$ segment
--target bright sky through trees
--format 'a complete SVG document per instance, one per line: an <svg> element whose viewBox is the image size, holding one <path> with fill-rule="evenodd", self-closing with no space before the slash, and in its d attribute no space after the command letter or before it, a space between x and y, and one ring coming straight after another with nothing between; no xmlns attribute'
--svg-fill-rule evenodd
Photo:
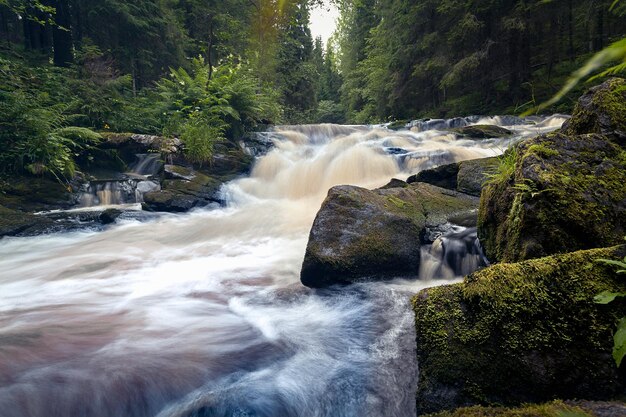
<svg viewBox="0 0 626 417"><path fill-rule="evenodd" d="M324 43L325 44L335 30L338 16L339 16L339 12L335 5L331 4L328 0L325 0L325 5L322 7L316 7L311 11L310 22L311 20L310 27L314 40L317 36L321 36Z"/></svg>

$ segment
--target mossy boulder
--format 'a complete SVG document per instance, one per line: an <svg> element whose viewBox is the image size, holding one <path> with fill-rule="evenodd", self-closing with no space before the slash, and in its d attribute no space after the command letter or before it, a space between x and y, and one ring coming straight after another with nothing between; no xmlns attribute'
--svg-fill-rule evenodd
<svg viewBox="0 0 626 417"><path fill-rule="evenodd" d="M426 227L444 224L450 217L476 209L477 199L472 197L423 183L416 183L409 186L372 190L351 186L340 186L332 188L317 215L311 230L301 273L301 282L308 287L322 287L334 284L344 284L375 279L385 279L401 276L414 276L419 272L421 239L425 233Z"/></svg>
<svg viewBox="0 0 626 417"><path fill-rule="evenodd" d="M558 398L608 399L623 392L626 387L626 369L618 370L612 357L612 335L617 318L626 315L626 303L622 302L605 305L594 304L593 297L602 291L626 291L626 282L618 278L612 267L594 261L600 258L617 258L626 255L626 245L617 247L581 251L511 264L498 264L469 275L463 283L427 289L420 292L412 300L415 313L417 354L420 372L417 394L418 415L472 405L516 405L526 402L540 402Z"/></svg>
<svg viewBox="0 0 626 417"><path fill-rule="evenodd" d="M53 221L43 217L0 206L0 238L4 236L9 236L26 235L43 233L54 225Z"/></svg>
<svg viewBox="0 0 626 417"><path fill-rule="evenodd" d="M0 204L11 209L21 211L33 212L56 209L66 209L71 207L76 204L76 196L72 193L78 190L79 184L64 185L54 179L46 177L24 176L14 176L0 179Z"/></svg>
<svg viewBox="0 0 626 417"><path fill-rule="evenodd" d="M501 138L510 136L513 132L507 129L498 126L492 125L471 125L453 129L450 130L458 135L466 138L475 139L484 139Z"/></svg>
<svg viewBox="0 0 626 417"><path fill-rule="evenodd" d="M478 232L488 257L493 261L511 262L553 254L618 244L626 233L626 148L623 137L626 120L626 81L614 78L591 90L580 99L573 116L560 131L540 136L523 142L510 150L504 161L512 161L510 168L497 170L502 174L493 177L489 185L483 188L479 213Z"/></svg>
<svg viewBox="0 0 626 417"><path fill-rule="evenodd" d="M626 152L606 136L595 134L568 136L561 133L550 133L523 142L514 149L515 164L510 175L495 178L492 182L483 188L479 213L478 229L480 239L490 260L511 262L554 254L620 243L626 231Z"/></svg>
<svg viewBox="0 0 626 417"><path fill-rule="evenodd" d="M504 407L491 407L477 406L460 408L452 411L446 411L429 415L426 417L568 417L620 417L626 415L626 403L614 401L610 402L598 401L565 401L557 400L549 403L539 404L527 404L517 407L510 408Z"/></svg>
<svg viewBox="0 0 626 417"><path fill-rule="evenodd" d="M490 157L464 161L456 163L444 165L436 168L422 171L406 179L408 183L419 182L423 182L475 196L480 196L482 188L491 173L495 171L498 164L498 157Z"/></svg>
<svg viewBox="0 0 626 417"><path fill-rule="evenodd" d="M167 179L162 182L162 189L159 191L148 192L143 195L144 199L143 208L150 211L184 212L196 207L204 206L213 202L219 202L218 192L224 181L220 178L206 175L202 173L185 168L174 168L170 167L170 171L187 179L178 178L174 179Z"/></svg>
<svg viewBox="0 0 626 417"><path fill-rule="evenodd" d="M622 146L626 146L626 80L619 78L613 78L598 86L592 88L580 98L575 108L571 119L566 122L562 129L563 133L569 135L578 135L588 133L596 133L605 135Z"/></svg>

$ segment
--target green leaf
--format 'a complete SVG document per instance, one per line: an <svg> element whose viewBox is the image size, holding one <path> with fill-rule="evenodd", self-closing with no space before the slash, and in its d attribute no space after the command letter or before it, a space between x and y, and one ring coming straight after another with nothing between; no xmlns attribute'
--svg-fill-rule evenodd
<svg viewBox="0 0 626 417"><path fill-rule="evenodd" d="M617 366L620 367L622 360L626 354L626 317L623 317L618 324L617 330L614 335L613 357L615 361Z"/></svg>
<svg viewBox="0 0 626 417"><path fill-rule="evenodd" d="M594 297L594 302L598 304L608 304L615 300L618 297L622 297L626 296L626 293L615 293L607 291L604 291Z"/></svg>

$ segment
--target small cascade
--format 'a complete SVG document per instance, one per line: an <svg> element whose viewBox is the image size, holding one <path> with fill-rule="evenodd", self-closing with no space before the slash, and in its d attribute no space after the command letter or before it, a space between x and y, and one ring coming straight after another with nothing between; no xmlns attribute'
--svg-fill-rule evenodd
<svg viewBox="0 0 626 417"><path fill-rule="evenodd" d="M155 177L160 172L164 165L159 153L149 153L147 154L136 154L137 161L130 166L130 175L138 175L146 177Z"/></svg>
<svg viewBox="0 0 626 417"><path fill-rule="evenodd" d="M92 181L84 187L79 196L79 204L83 207L90 207L102 205L116 205L136 202L135 191L136 185L134 180L114 180L112 181Z"/></svg>
<svg viewBox="0 0 626 417"><path fill-rule="evenodd" d="M84 185L79 194L78 199L79 207L92 207L140 203L144 201L142 196L147 192L160 190L161 188L157 178L164 165L159 153L149 153L147 154L136 154L137 160L129 167L129 171L118 179L94 180Z"/></svg>
<svg viewBox="0 0 626 417"><path fill-rule="evenodd" d="M445 279L452 279L470 274L482 267L488 266L489 263L482 250L477 234L476 227L469 228L453 225L449 225L449 230L435 238L432 244L422 246L421 251L421 260L419 278L422 280Z"/></svg>

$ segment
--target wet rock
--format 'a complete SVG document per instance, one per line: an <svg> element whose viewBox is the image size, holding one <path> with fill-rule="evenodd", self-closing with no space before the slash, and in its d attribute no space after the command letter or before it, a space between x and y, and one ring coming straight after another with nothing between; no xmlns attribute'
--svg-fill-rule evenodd
<svg viewBox="0 0 626 417"><path fill-rule="evenodd" d="M410 185L406 182L395 178L392 178L389 183L379 188L381 189L400 188L404 188L409 186Z"/></svg>
<svg viewBox="0 0 626 417"><path fill-rule="evenodd" d="M390 123L385 126L387 129L396 131L408 129L409 124L409 120L399 120Z"/></svg>
<svg viewBox="0 0 626 417"><path fill-rule="evenodd" d="M453 129L451 131L463 137L474 139L482 139L501 138L506 137L512 135L512 131L498 126L492 125L472 125Z"/></svg>
<svg viewBox="0 0 626 417"><path fill-rule="evenodd" d="M490 157L443 165L439 167L422 171L417 174L413 175L407 179L407 183L422 182L476 196L480 196L481 191L484 184L497 167L499 161L497 157Z"/></svg>
<svg viewBox="0 0 626 417"><path fill-rule="evenodd" d="M145 210L154 211L179 212L187 211L193 208L220 201L218 193L219 189L223 183L222 179L205 175L196 171L191 171L188 179L174 179L164 180L161 191L146 192L143 196L144 201L143 206Z"/></svg>
<svg viewBox="0 0 626 417"><path fill-rule="evenodd" d="M451 216L470 211L476 207L477 199L472 197L423 183L417 183L406 187L372 190L351 186L340 186L332 188L318 213L311 230L301 273L301 282L308 287L322 287L334 284L344 284L375 279L387 279L399 276L414 276L419 272L421 239L427 227L446 223Z"/></svg>
<svg viewBox="0 0 626 417"><path fill-rule="evenodd" d="M21 235L30 230L31 232L39 231L43 232L53 225L53 221L43 217L30 214L0 206L0 237Z"/></svg>
<svg viewBox="0 0 626 417"><path fill-rule="evenodd" d="M626 245L618 247L581 251L511 264L497 264L467 276L463 283L427 289L420 292L412 299L416 320L416 342L420 376L417 394L418 415L477 404L506 405L546 401L553 398L603 400L625 392L626 374L617 369L612 357L614 322L626 314L624 303L602 306L594 304L593 297L604 290L626 291L626 283L617 276L611 267L594 261L599 258L622 258L626 253Z"/></svg>
<svg viewBox="0 0 626 417"><path fill-rule="evenodd" d="M57 209L66 209L71 207L77 203L76 196L72 193L79 190L81 184L79 178L67 186L60 183L56 180L45 177L19 176L14 176L0 182L0 204L8 208L15 210L29 212L34 212Z"/></svg>
<svg viewBox="0 0 626 417"><path fill-rule="evenodd" d="M408 183L413 183L422 182L434 185L443 188L452 190L456 190L458 184L457 177L459 170L459 164L457 163L443 165L432 169L422 171L414 175L410 176L407 180Z"/></svg>
<svg viewBox="0 0 626 417"><path fill-rule="evenodd" d="M483 186L489 178L495 171L499 163L498 157L491 157L485 158L465 161L458 163L459 168L457 176L457 186L456 190L460 192L476 196L480 196Z"/></svg>
<svg viewBox="0 0 626 417"><path fill-rule="evenodd" d="M115 222L120 215L122 215L123 211L118 209L107 209L102 212L99 216L99 221L103 224L105 225L110 224Z"/></svg>

